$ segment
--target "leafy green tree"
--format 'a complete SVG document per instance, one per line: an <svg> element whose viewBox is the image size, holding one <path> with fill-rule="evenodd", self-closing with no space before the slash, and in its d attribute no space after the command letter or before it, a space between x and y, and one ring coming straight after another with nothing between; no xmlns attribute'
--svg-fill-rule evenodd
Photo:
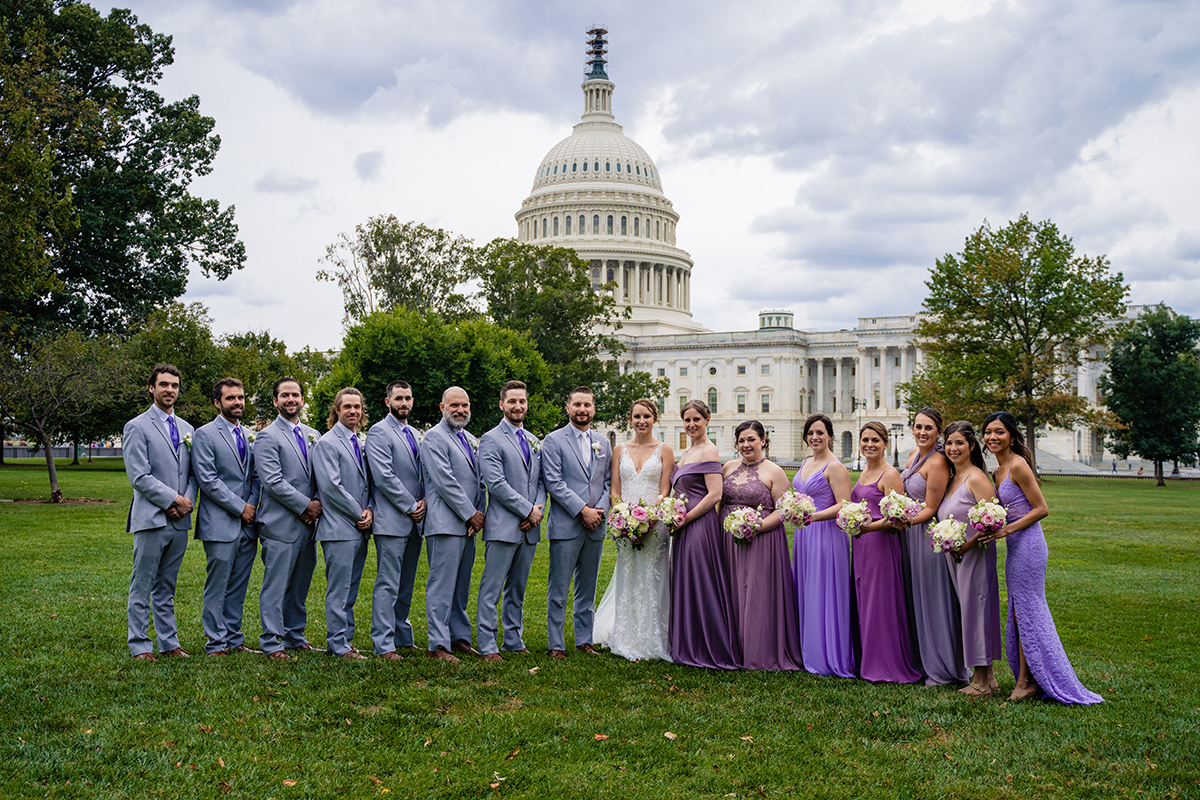
<svg viewBox="0 0 1200 800"><path fill-rule="evenodd" d="M272 387L278 378L288 375L301 380L305 386L312 386L313 376L299 358L288 354L285 343L272 337L268 331L227 334L218 345L221 377L229 376L241 380L244 385L246 398L245 423L253 426L256 421L271 421L277 414L272 402Z"/></svg>
<svg viewBox="0 0 1200 800"><path fill-rule="evenodd" d="M1192 458L1197 454L1200 431L1200 361L1196 349L1200 341L1200 322L1160 306L1144 313L1122 329L1108 356L1108 372L1099 379L1099 387L1108 409L1120 423L1107 429L1109 449L1123 457L1133 453L1153 462L1158 486L1164 486L1163 462Z"/></svg>
<svg viewBox="0 0 1200 800"><path fill-rule="evenodd" d="M212 333L212 321L205 306L199 303L187 304L173 303L151 313L148 323L131 338L132 352L138 372L139 385L146 383L151 369L157 363L173 363L182 373L181 387L175 408L177 413L195 427L209 422L215 413L211 398L212 386L223 376L224 356ZM117 416L123 426L125 419L143 410L147 404L140 402Z"/></svg>
<svg viewBox="0 0 1200 800"><path fill-rule="evenodd" d="M476 251L470 239L414 222L400 223L394 215L379 215L356 227L353 236L342 232L334 244L328 246L323 261L330 266L317 272L318 279L337 283L342 291L349 320L357 322L376 312L404 308L423 313L434 313L451 320L468 318L476 314L462 288L475 272Z"/></svg>
<svg viewBox="0 0 1200 800"><path fill-rule="evenodd" d="M980 419L991 411L1008 410L1021 422L1032 447L1038 425L1065 426L1093 418L1087 400L1072 390L1072 375L1087 349L1105 341L1109 335L1105 322L1123 314L1127 288L1120 273L1110 276L1107 258L1076 255L1073 243L1050 221L1033 223L1026 214L998 230L986 222L967 238L963 251L938 260L926 283L929 293L924 302L925 314L916 327L917 343L929 356L906 388L911 409L927 404L940 408L947 418Z"/></svg>
<svg viewBox="0 0 1200 800"><path fill-rule="evenodd" d="M48 117L44 153L52 170L51 189L72 188L79 229L55 248L53 287L19 302L8 312L25 322L26 331L58 326L76 327L93 332L125 332L145 321L152 311L184 293L190 267L222 279L244 265L245 249L238 239L233 206L222 209L217 201L200 199L187 191L194 178L208 173L220 144L212 118L200 114L198 96L167 104L153 88L173 58L170 36L155 33L127 10L114 9L105 18L88 5L72 0L13 0L3 5L6 65L11 71L32 31L44 30L48 45L41 74L61 80L63 96L75 100Z"/></svg>
<svg viewBox="0 0 1200 800"><path fill-rule="evenodd" d="M556 404L545 395L550 370L526 336L478 318L451 325L435 315L398 308L388 312L375 312L347 330L341 351L331 370L311 393L309 419L319 430L325 430L324 420L337 389L354 385L364 393L369 419L375 422L386 412L383 401L387 384L399 378L413 385L414 407L409 420L420 428L434 425L442 419L438 406L444 389L454 385L463 387L472 399L472 421L468 428L478 436L497 424L502 416L498 406L500 387L511 378L526 382L530 398L529 429L545 434L554 418Z"/></svg>

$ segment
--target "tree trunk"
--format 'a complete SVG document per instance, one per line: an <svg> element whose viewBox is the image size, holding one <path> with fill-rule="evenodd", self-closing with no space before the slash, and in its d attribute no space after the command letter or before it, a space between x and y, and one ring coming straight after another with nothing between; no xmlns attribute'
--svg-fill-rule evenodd
<svg viewBox="0 0 1200 800"><path fill-rule="evenodd" d="M1025 437L1030 453L1031 461L1030 465L1036 477L1038 473L1036 462L1036 422L1032 413L1025 416Z"/></svg>
<svg viewBox="0 0 1200 800"><path fill-rule="evenodd" d="M6 432L7 434L6 426L2 423L0 423L0 467L4 466L5 463L4 458L4 446L6 442Z"/></svg>
<svg viewBox="0 0 1200 800"><path fill-rule="evenodd" d="M1154 460L1154 473L1157 486L1165 486L1163 463L1161 460Z"/></svg>
<svg viewBox="0 0 1200 800"><path fill-rule="evenodd" d="M37 432L45 452L46 456L51 492L51 503L61 503L63 499L63 495L59 485L51 442L47 434L39 430Z"/></svg>
<svg viewBox="0 0 1200 800"><path fill-rule="evenodd" d="M72 443L73 451L73 458L72 465L79 466L79 440L77 434L73 439Z"/></svg>

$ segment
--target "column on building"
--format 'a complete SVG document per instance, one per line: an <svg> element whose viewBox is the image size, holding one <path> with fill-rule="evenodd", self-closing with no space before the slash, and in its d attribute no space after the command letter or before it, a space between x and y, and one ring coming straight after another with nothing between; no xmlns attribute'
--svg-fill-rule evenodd
<svg viewBox="0 0 1200 800"><path fill-rule="evenodd" d="M886 411L891 408L894 403L892 396L892 384L890 374L890 348L886 346L880 347L880 381L881 403L881 410Z"/></svg>
<svg viewBox="0 0 1200 800"><path fill-rule="evenodd" d="M824 358L816 358L815 362L816 376L817 380L816 385L816 406L813 413L825 413L824 390Z"/></svg>
<svg viewBox="0 0 1200 800"><path fill-rule="evenodd" d="M856 357L857 362L856 367L856 392L857 400L860 404L866 402L867 396L866 388L868 384L867 377L867 365L870 363L869 358L869 350L866 348L860 348Z"/></svg>
<svg viewBox="0 0 1200 800"><path fill-rule="evenodd" d="M903 343L900 349L900 355L901 361L899 382L906 382L909 380L908 369L908 345ZM907 397L904 397L902 405L907 406Z"/></svg>

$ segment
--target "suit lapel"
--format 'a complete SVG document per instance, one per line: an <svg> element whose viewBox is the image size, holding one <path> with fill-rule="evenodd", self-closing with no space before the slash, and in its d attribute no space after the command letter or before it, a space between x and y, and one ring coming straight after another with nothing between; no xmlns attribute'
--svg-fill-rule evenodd
<svg viewBox="0 0 1200 800"><path fill-rule="evenodd" d="M280 428L285 439L290 444L298 459L300 460L307 475L311 475L309 462L296 440L292 425L281 417L276 420L276 425ZM300 425L301 437L306 437L306 432L303 425Z"/></svg>
<svg viewBox="0 0 1200 800"><path fill-rule="evenodd" d="M412 449L404 433L401 425L389 414L387 428L390 432L400 444L400 449L404 454L412 465L415 471L417 466Z"/></svg>
<svg viewBox="0 0 1200 800"><path fill-rule="evenodd" d="M515 432L515 427L512 429L502 428L506 438L517 454L522 465L525 465L525 459ZM532 472L532 459L533 455L531 447L530 462L526 466L527 474Z"/></svg>
<svg viewBox="0 0 1200 800"><path fill-rule="evenodd" d="M224 425L218 422L217 425L222 437L230 448L235 460L239 466L244 478L249 459L242 460L240 456L235 442ZM247 455L249 455L249 450L247 444Z"/></svg>
<svg viewBox="0 0 1200 800"><path fill-rule="evenodd" d="M148 410L146 414L147 419L153 428L155 428L163 438L168 448L173 454L177 462L179 461L179 452L174 446L166 429L166 425L158 419L156 414ZM180 447L184 447L183 440L184 433L180 429ZM176 420L177 430L180 422Z"/></svg>
<svg viewBox="0 0 1200 800"><path fill-rule="evenodd" d="M568 424L569 431L567 436L570 448L572 449L578 462L586 474L590 476L591 472L588 463L584 460L580 450L577 438L577 429L572 425Z"/></svg>

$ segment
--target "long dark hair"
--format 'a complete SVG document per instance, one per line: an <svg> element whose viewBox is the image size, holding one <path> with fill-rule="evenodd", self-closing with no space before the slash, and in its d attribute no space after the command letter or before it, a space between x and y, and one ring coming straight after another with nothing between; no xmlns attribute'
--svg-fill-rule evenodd
<svg viewBox="0 0 1200 800"><path fill-rule="evenodd" d="M987 426L994 421L1000 421L1011 435L1012 441L1011 449L1017 455L1022 457L1032 468L1034 464L1034 459L1030 447L1026 444L1024 436L1019 429L1015 418L1011 413L1003 411L991 414L986 420L983 427L986 431Z"/></svg>
<svg viewBox="0 0 1200 800"><path fill-rule="evenodd" d="M956 421L949 424L944 431L944 440L948 442L949 437L955 433L961 434L968 444L970 451L970 462L986 474L987 470L974 427L969 421ZM951 476L956 474L954 463L947 456L947 461L950 465Z"/></svg>

